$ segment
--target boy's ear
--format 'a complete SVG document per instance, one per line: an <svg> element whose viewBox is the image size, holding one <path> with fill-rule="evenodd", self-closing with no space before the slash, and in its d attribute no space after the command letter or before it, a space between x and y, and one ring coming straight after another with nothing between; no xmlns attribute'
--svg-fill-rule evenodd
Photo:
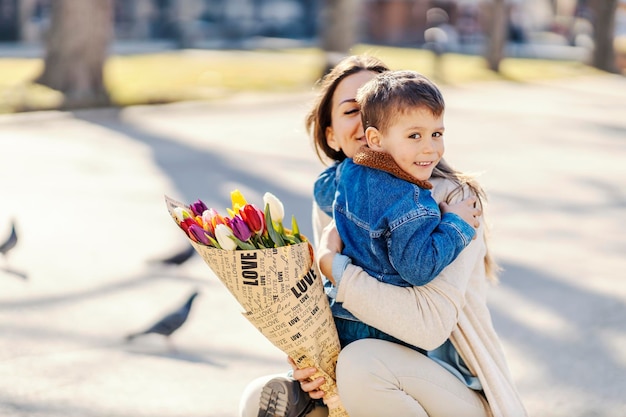
<svg viewBox="0 0 626 417"><path fill-rule="evenodd" d="M382 147L381 142L382 136L380 132L377 128L373 127L368 127L365 132L365 135L369 148L374 150L381 151Z"/></svg>
<svg viewBox="0 0 626 417"><path fill-rule="evenodd" d="M325 134L327 143L329 147L337 152L338 152L342 149L341 148L340 144L335 140L333 128L331 126L327 126L325 130Z"/></svg>

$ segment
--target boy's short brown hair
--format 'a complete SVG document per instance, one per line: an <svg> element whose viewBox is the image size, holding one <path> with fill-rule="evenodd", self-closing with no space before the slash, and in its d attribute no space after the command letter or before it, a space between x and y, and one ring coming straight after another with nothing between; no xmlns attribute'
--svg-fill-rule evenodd
<svg viewBox="0 0 626 417"><path fill-rule="evenodd" d="M406 110L418 107L425 107L431 110L435 116L441 115L445 109L445 102L439 89L431 80L419 73L414 71L400 70L402 71L389 71L379 74L365 84L358 90L356 99L360 107L363 124L363 128L374 127L381 131L385 131L392 124L398 115L403 114Z"/></svg>

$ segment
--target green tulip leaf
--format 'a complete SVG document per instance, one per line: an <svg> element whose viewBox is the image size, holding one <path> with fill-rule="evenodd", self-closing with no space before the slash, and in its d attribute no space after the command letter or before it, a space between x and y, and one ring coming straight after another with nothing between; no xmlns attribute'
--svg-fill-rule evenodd
<svg viewBox="0 0 626 417"><path fill-rule="evenodd" d="M297 223L295 215L292 215L292 231L293 235L297 240L298 242L296 243L301 243L303 240L300 234L299 228Z"/></svg>
<svg viewBox="0 0 626 417"><path fill-rule="evenodd" d="M257 249L256 247L248 242L245 242L240 240L236 237L232 235L228 236L235 242L240 249L247 250L253 250Z"/></svg>
<svg viewBox="0 0 626 417"><path fill-rule="evenodd" d="M208 235L206 235L208 239L209 239L213 246L214 246L219 249L222 249L221 245L217 242L217 240L212 237Z"/></svg>
<svg viewBox="0 0 626 417"><path fill-rule="evenodd" d="M269 207L269 204L266 203L264 215L265 214L266 223L268 232L270 238L273 242L275 247L285 246L285 243L283 239L277 232L274 227L274 223L272 220Z"/></svg>

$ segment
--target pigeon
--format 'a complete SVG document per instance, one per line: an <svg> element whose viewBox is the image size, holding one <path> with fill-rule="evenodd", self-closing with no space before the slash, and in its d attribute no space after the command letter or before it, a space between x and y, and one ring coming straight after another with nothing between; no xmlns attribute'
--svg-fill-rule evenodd
<svg viewBox="0 0 626 417"><path fill-rule="evenodd" d="M26 280L27 276L25 273L8 267L8 253L17 245L18 239L15 222L13 219L11 222L11 229L10 234L6 240L0 245L0 251L7 262L7 266L0 269L1 270L16 277Z"/></svg>
<svg viewBox="0 0 626 417"><path fill-rule="evenodd" d="M176 350L173 346L170 337L176 331L185 323L189 315L194 299L199 295L199 291L194 291L187 300L181 307L165 316L147 329L127 335L125 340L128 342L139 336L152 333L164 335L172 351Z"/></svg>
<svg viewBox="0 0 626 417"><path fill-rule="evenodd" d="M192 245L188 245L185 249L173 255L163 259L153 260L150 261L151 264L157 264L169 266L179 266L190 259L196 252Z"/></svg>
<svg viewBox="0 0 626 417"><path fill-rule="evenodd" d="M19 278L23 280L27 280L28 278L27 274L25 272L9 268L2 267L4 268L0 268L0 270L5 272L17 278Z"/></svg>
<svg viewBox="0 0 626 417"><path fill-rule="evenodd" d="M0 252L6 259L9 252L17 245L18 239L15 226L15 222L16 221L12 220L11 225L11 231L9 236L6 241L0 244Z"/></svg>

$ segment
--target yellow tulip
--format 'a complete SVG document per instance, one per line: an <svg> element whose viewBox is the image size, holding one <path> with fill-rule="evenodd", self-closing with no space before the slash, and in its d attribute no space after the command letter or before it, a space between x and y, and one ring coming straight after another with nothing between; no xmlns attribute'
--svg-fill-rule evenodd
<svg viewBox="0 0 626 417"><path fill-rule="evenodd" d="M230 217L234 217L247 203L247 202L242 193L237 189L236 189L231 192L232 209L227 209L228 214L229 212Z"/></svg>

